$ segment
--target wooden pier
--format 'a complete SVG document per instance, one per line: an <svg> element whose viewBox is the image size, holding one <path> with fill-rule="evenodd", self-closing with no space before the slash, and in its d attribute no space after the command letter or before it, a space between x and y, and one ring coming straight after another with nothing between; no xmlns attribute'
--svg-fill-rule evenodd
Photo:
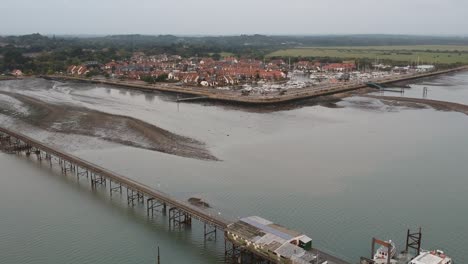
<svg viewBox="0 0 468 264"><path fill-rule="evenodd" d="M216 240L218 231L224 230L225 252L225 262L238 264L257 263L284 263L281 258L266 258L243 246L235 243L227 237L229 226L233 222L222 218L218 215L178 200L171 196L146 185L87 161L40 142L22 134L0 127L0 150L7 153L30 156L36 156L37 160L51 168L58 165L63 175L74 175L79 179L83 178L87 180L92 188L101 188L108 189L111 197L115 194L126 195L128 206L145 205L148 216L152 216L156 213L168 214L170 228L182 228L191 226L193 218L204 225L204 240ZM320 254L320 259L331 264L350 264L313 248L314 253ZM122 193L126 188L126 194Z"/></svg>
<svg viewBox="0 0 468 264"><path fill-rule="evenodd" d="M110 171L104 168L52 147L46 145L22 134L2 128L0 128L0 145L5 152L12 153L25 153L28 157L32 154L36 155L39 160L48 162L51 167L57 162L61 169L63 174L71 173L79 177L86 177L94 189L98 186L108 187L111 195L116 192L122 193L122 189L126 188L127 199L128 205L133 206L137 203L146 203L147 214L152 214L158 210L165 212L168 207L170 224L179 227L186 225L190 225L192 219L196 219L205 225L210 232L216 229L224 230L230 222L199 208L193 206L185 202L179 201L169 195L126 177Z"/></svg>

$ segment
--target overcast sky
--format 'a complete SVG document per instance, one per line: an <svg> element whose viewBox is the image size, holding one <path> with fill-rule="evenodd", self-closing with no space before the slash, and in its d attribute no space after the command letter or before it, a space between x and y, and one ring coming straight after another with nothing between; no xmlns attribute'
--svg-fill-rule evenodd
<svg viewBox="0 0 468 264"><path fill-rule="evenodd" d="M446 35L468 35L468 0L0 0L0 35L37 33L46 34L127 34L131 33L148 34L207 35L258 34L357 34L368 33Z"/></svg>

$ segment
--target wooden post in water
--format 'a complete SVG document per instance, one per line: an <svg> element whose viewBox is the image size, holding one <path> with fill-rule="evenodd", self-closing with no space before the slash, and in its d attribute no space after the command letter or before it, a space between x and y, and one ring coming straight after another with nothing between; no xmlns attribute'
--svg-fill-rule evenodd
<svg viewBox="0 0 468 264"><path fill-rule="evenodd" d="M157 264L160 264L160 250L158 245L158 253L157 260Z"/></svg>

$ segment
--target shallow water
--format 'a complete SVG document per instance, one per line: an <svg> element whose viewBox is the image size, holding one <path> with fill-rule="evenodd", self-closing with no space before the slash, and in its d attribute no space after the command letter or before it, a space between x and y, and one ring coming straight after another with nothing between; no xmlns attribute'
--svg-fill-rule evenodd
<svg viewBox="0 0 468 264"><path fill-rule="evenodd" d="M0 115L2 124L39 137L86 159L141 181L181 199L197 196L205 200L224 217L231 219L251 215L258 215L307 234L313 238L315 246L355 263L361 255L369 255L371 236L396 240L402 247L406 229L423 226L423 247L429 249L442 248L459 263L468 262L463 251L468 243L468 176L468 121L465 114L390 106L373 99L352 97L338 103L339 108L308 106L286 111L263 113L238 108L207 104L176 104L171 96L84 84L55 83L42 80L28 80L18 82L0 82L0 90L14 91L54 103L66 103L115 114L127 115L138 118L173 132L205 142L212 153L222 161L203 161L107 143L69 135L51 135ZM221 263L223 258L222 241L204 245L200 227L195 225L189 233L169 231L164 217L149 222L142 210L128 209L115 195L111 201L104 192L92 193L84 182L77 183L75 178L65 178L45 167L39 168L36 162L0 153L0 211L0 253L0 263L154 263L154 245L161 245L164 263ZM429 95L438 94L436 99L467 103L468 74L462 73L416 83L404 94L417 93L418 87L430 86Z"/></svg>
<svg viewBox="0 0 468 264"><path fill-rule="evenodd" d="M392 96L399 96L415 98L422 98L452 102L463 104L468 104L468 89L466 80L468 79L468 74L467 70L462 72L456 73L424 79L410 85L411 89L404 89L404 93L383 92L383 95ZM427 88L427 93L424 95L424 88ZM395 91L399 91L402 89L396 88Z"/></svg>

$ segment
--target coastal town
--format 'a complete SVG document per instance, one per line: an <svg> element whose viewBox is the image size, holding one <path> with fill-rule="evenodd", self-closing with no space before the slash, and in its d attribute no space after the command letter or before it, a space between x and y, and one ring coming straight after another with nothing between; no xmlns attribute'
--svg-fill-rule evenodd
<svg viewBox="0 0 468 264"><path fill-rule="evenodd" d="M271 58L261 60L247 57L228 56L216 58L207 56L201 57L188 57L166 54L147 55L142 52L134 52L126 59L103 62L94 60L68 66L64 71L51 72L37 77L62 81L80 81L108 85L115 85L132 89L168 92L177 94L175 101L179 102L183 101L210 100L234 103L263 105L281 103L336 94L341 94L369 87L382 91L387 90L385 86L392 83L411 80L464 70L466 66L441 67L437 65L417 63L391 63L377 60L364 63L359 60L322 60L306 58ZM11 78L35 77L24 73L19 68L10 73ZM443 103L444 108L465 112L464 107ZM418 99L405 99L417 103ZM404 93L403 85L398 92ZM368 93L374 89L362 91ZM437 105L441 102L430 102Z"/></svg>
<svg viewBox="0 0 468 264"><path fill-rule="evenodd" d="M434 65L391 66L380 63L376 63L370 67L361 67L353 61L346 61L331 63L309 60L302 60L292 63L283 59L259 60L247 58L225 57L218 60L208 57L200 58L196 57L184 58L178 55L161 54L148 56L143 53L135 53L129 60L103 62L91 61L78 65L69 66L66 74L70 76L96 78L136 82L143 82L153 84L161 82L172 83L179 86L194 87L209 87L220 90L240 90L245 94L266 94L274 92L284 92L289 89L328 85L350 82L364 82L397 76L410 73L422 73L436 70Z"/></svg>

